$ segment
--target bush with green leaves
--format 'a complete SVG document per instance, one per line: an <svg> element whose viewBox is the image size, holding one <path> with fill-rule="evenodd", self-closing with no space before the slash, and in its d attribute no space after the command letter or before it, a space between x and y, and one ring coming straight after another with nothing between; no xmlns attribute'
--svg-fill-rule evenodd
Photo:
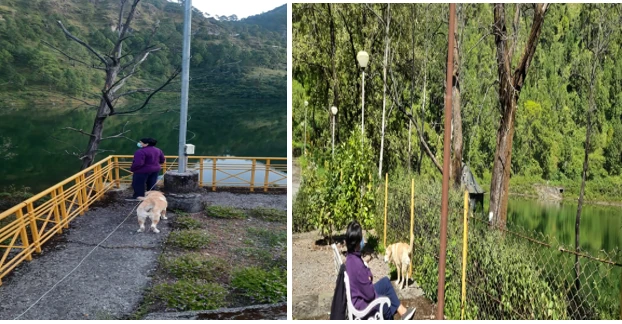
<svg viewBox="0 0 622 324"><path fill-rule="evenodd" d="M221 206L214 205L206 207L206 212L208 216L213 217L231 219L242 219L247 218L247 213L243 210L238 208L227 206Z"/></svg>
<svg viewBox="0 0 622 324"><path fill-rule="evenodd" d="M156 300L165 303L168 308L173 308L180 311L201 310L208 310L221 308L227 306L226 300L228 293L224 287L215 283L210 283L198 280L194 281L188 280L181 280L174 283L164 283L157 285L152 289L151 296Z"/></svg>
<svg viewBox="0 0 622 324"><path fill-rule="evenodd" d="M199 249L207 247L210 241L210 236L202 230L177 230L179 231L174 231L169 235L168 242L172 245L180 248L189 249Z"/></svg>
<svg viewBox="0 0 622 324"><path fill-rule="evenodd" d="M231 286L239 292L243 297L247 298L253 303L275 303L287 301L287 273L285 270L276 268L267 270L257 267L249 267L238 270L233 273L231 282Z"/></svg>
<svg viewBox="0 0 622 324"><path fill-rule="evenodd" d="M300 231L311 227L319 230L324 237L331 237L333 232L343 230L351 220L357 220L365 227L371 227L375 217L375 196L374 187L375 164L369 140L365 139L362 144L360 130L353 130L347 141L337 146L332 160L326 160L322 166L309 162L309 167L302 171L303 182L296 198L294 209L294 231Z"/></svg>

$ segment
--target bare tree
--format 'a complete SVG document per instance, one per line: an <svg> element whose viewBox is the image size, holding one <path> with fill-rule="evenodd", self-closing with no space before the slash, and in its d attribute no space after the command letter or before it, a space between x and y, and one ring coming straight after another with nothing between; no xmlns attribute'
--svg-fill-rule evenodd
<svg viewBox="0 0 622 324"><path fill-rule="evenodd" d="M526 41L523 52L516 66L512 68L512 58L518 42L518 34L521 4L517 4L512 27L514 33L509 35L506 27L505 4L494 4L494 20L493 31L497 52L497 58L499 81L499 106L501 114L501 118L497 134L497 141L494 157L490 195L490 210L493 214L493 224L504 227L506 222L509 182L510 178L512 145L514 132L514 121L519 97L526 78L529 67L537 46L548 4L536 4L533 8L533 19L530 33Z"/></svg>
<svg viewBox="0 0 622 324"><path fill-rule="evenodd" d="M129 0L120 0L120 7L117 28L117 36L112 52L105 54L100 52L67 30L60 20L58 24L66 36L88 50L99 64L90 64L83 60L73 58L59 49L55 49L70 59L88 66L105 72L105 79L91 132L86 132L80 129L68 128L90 138L86 149L79 157L82 161L81 170L89 167L94 161L96 155L99 151L99 145L103 140L121 137L130 130L125 130L115 136L103 137L104 123L107 118L116 115L125 115L134 113L146 107L152 97L170 83L179 73L179 68L174 71L165 82L155 89L147 88L132 89L124 92L120 92L126 81L137 73L139 67L148 57L152 53L162 49L150 43L157 30L157 23L153 28L145 47L138 52L132 53L124 53L123 44L130 36L130 26L135 16L136 10L140 0L131 0L131 6L127 15L124 15L124 10ZM121 110L118 104L118 99L136 93L148 93L146 99L139 105Z"/></svg>

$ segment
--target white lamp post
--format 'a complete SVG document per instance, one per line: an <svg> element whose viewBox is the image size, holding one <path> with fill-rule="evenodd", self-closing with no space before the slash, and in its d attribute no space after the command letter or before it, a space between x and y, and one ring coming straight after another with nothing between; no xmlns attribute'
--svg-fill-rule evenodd
<svg viewBox="0 0 622 324"><path fill-rule="evenodd" d="M369 61L369 56L367 52L363 51L359 51L357 55L357 60L359 64L359 65L362 69L362 122L362 127L361 125L362 132L363 137L364 135L364 83L365 69Z"/></svg>
<svg viewBox="0 0 622 324"><path fill-rule="evenodd" d="M334 157L334 152L335 134L335 117L338 111L337 107L333 106L331 109L333 125L332 130L332 154Z"/></svg>
<svg viewBox="0 0 622 324"><path fill-rule="evenodd" d="M308 101L305 100L304 104L305 108L305 112L304 127L304 138L303 151L303 155L306 155L306 140L307 134L306 130L307 124L307 111Z"/></svg>

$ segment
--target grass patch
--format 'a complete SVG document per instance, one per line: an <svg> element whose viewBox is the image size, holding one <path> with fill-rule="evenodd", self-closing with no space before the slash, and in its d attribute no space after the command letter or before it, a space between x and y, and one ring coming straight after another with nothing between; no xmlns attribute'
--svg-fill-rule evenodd
<svg viewBox="0 0 622 324"><path fill-rule="evenodd" d="M271 230L263 229L252 227L247 228L247 233L258 238L263 244L272 247L282 244L284 246L287 242L287 232L284 230Z"/></svg>
<svg viewBox="0 0 622 324"><path fill-rule="evenodd" d="M215 206L210 206L206 207L206 212L208 216L213 217L231 219L244 219L248 217L244 210L233 207L223 206L217 206L213 205Z"/></svg>
<svg viewBox="0 0 622 324"><path fill-rule="evenodd" d="M182 229L192 230L193 229L198 229L202 227L202 223L199 221L187 215L182 215L184 216L178 216L176 219L174 224L175 228Z"/></svg>
<svg viewBox="0 0 622 324"><path fill-rule="evenodd" d="M179 311L200 310L208 310L215 309L227 306L226 298L228 293L224 287L218 284L201 281L181 280L171 284L167 283L156 285L152 291L153 298L166 304L168 308L173 308Z"/></svg>
<svg viewBox="0 0 622 324"><path fill-rule="evenodd" d="M272 222L280 222L287 223L287 211L273 208L258 207L251 210L250 212L252 217L261 219Z"/></svg>
<svg viewBox="0 0 622 324"><path fill-rule="evenodd" d="M256 267L248 267L234 272L231 285L243 298L247 298L254 303L276 303L286 301L287 297L287 278L286 271L279 269L274 269L266 270Z"/></svg>
<svg viewBox="0 0 622 324"><path fill-rule="evenodd" d="M177 279L198 279L208 281L214 281L218 279L224 279L224 281L228 281L229 276L231 269L230 265L220 258L209 258L197 253L191 253L173 258L165 258L162 263L164 270Z"/></svg>
<svg viewBox="0 0 622 324"><path fill-rule="evenodd" d="M173 231L170 235L168 241L172 245L180 248L189 249L197 249L204 248L208 245L210 241L210 237L204 231L200 230L181 230L177 231Z"/></svg>

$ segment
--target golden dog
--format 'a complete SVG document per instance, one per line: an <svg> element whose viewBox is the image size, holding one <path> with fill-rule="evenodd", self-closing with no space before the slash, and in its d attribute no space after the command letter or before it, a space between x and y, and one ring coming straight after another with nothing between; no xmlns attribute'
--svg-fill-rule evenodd
<svg viewBox="0 0 622 324"><path fill-rule="evenodd" d="M413 248L414 238L415 237L411 238L411 242L410 246L405 243L396 243L389 245L386 249L385 254L384 261L395 264L397 271L397 284L399 289L403 289L404 284L408 285L408 267L411 261L410 256Z"/></svg>
<svg viewBox="0 0 622 324"><path fill-rule="evenodd" d="M151 220L151 230L156 233L161 232L157 229L157 225L160 221L160 217L167 220L166 215L167 202L165 196L161 192L157 191L147 191L144 197L137 198L142 201L137 209L138 222L140 227L138 232L144 232L145 228L144 224L148 216Z"/></svg>

